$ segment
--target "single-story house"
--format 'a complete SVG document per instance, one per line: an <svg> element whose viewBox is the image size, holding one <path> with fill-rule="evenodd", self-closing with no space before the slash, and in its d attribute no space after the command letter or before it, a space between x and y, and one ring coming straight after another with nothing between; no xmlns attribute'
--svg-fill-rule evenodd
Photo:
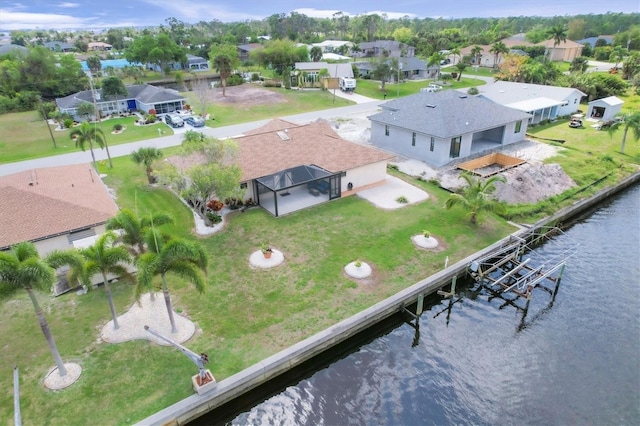
<svg viewBox="0 0 640 426"><path fill-rule="evenodd" d="M238 45L237 48L238 56L241 62L244 62L250 59L250 53L254 50L259 48L263 48L263 45L259 43L250 43L248 44Z"/></svg>
<svg viewBox="0 0 640 426"><path fill-rule="evenodd" d="M319 74L322 69L327 69L329 77L325 85L328 89L338 88L338 78L354 78L352 67L350 63L338 63L316 62L296 62L292 71L292 80L291 85L295 86L299 85L297 81L298 77L297 72L303 73L303 82L320 82Z"/></svg>
<svg viewBox="0 0 640 426"><path fill-rule="evenodd" d="M190 54L186 54L186 58L187 58L185 63L179 62L175 62L171 64L168 64L168 67L173 70L187 70L194 71L209 70L209 63L207 59L197 56ZM146 65L147 69L156 71L161 73L161 68L159 65L150 63Z"/></svg>
<svg viewBox="0 0 640 426"><path fill-rule="evenodd" d="M300 125L275 118L261 127L234 138L238 145L238 163L242 173L240 186L246 189L246 198L251 198L259 205L275 216L279 216L344 196L354 194L358 189L385 182L387 162L394 157L390 154L374 148L342 139L325 120L318 120L308 124ZM168 159L178 168L183 170L201 160L177 157Z"/></svg>
<svg viewBox="0 0 640 426"><path fill-rule="evenodd" d="M89 164L51 167L28 170L4 176L0 180L0 250L4 250L14 244L25 241L33 241L42 257L54 250L73 248L73 241L104 233L106 221L117 214L118 207L98 174Z"/></svg>
<svg viewBox="0 0 640 426"><path fill-rule="evenodd" d="M612 120L620 111L624 101L615 96L611 96L595 100L588 103L588 108L586 116L587 119L595 119L605 121Z"/></svg>
<svg viewBox="0 0 640 426"><path fill-rule="evenodd" d="M177 91L158 87L146 84L126 86L128 94L122 97L108 96L103 96L101 90L95 90L95 96L97 108L103 115L128 111L133 110L140 110L148 113L152 109L156 111L156 114L162 114L182 109L185 103L185 99ZM67 113L73 116L76 120L81 121L86 119L86 117L80 117L77 113L77 109L80 104L84 102L94 103L94 95L91 90L85 90L68 96L63 98L56 98L56 103L61 113Z"/></svg>
<svg viewBox="0 0 640 426"><path fill-rule="evenodd" d="M538 45L543 45L547 49L549 57L552 61L557 61L572 62L576 58L581 56L582 54L583 45L574 41L568 39L565 41L561 41L560 44L554 46L555 42L552 38L537 44Z"/></svg>
<svg viewBox="0 0 640 426"><path fill-rule="evenodd" d="M547 49L548 55L552 61L565 61L570 62L574 59L582 54L583 45L577 42L571 40L567 40L554 47L555 40L551 39L534 44L527 41L522 34L518 34L511 37L501 40L509 50L509 54L521 54L525 52L515 47L520 46L543 46ZM504 59L504 55L500 55L496 58L495 54L491 52L492 45L479 45L482 51L478 58L472 56L471 52L476 45L470 45L459 50L461 56L469 56L471 64L486 67L492 67L500 65Z"/></svg>
<svg viewBox="0 0 640 426"><path fill-rule="evenodd" d="M0 47L0 56L5 55L12 53L16 53L23 54L28 52L28 48L24 46L13 44L1 44Z"/></svg>
<svg viewBox="0 0 640 426"><path fill-rule="evenodd" d="M594 37L590 37L580 40L576 42L579 43L583 45L585 45L589 44L592 48L596 47L596 42L600 39L602 39L605 45L610 45L612 44L614 40L614 36L612 35L602 35Z"/></svg>
<svg viewBox="0 0 640 426"><path fill-rule="evenodd" d="M371 143L378 147L403 156L419 160L438 167L453 161L486 151L498 149L503 146L523 140L527 130L529 114L508 107L502 106L488 100L468 95L453 90L434 92L422 92L381 104L382 111L369 117L371 124Z"/></svg>
<svg viewBox="0 0 640 426"><path fill-rule="evenodd" d="M553 120L559 117L574 114L580 107L580 101L586 94L577 89L573 88L513 82L499 81L489 85L478 86L479 93L477 96L490 100L501 105L513 108L531 114L530 124L534 124L546 119Z"/></svg>
<svg viewBox="0 0 640 426"><path fill-rule="evenodd" d="M62 41L53 41L49 42L44 42L43 46L52 51L57 52L71 52L75 50L75 47L72 45Z"/></svg>
<svg viewBox="0 0 640 426"><path fill-rule="evenodd" d="M346 45L350 50L353 45L353 43L349 41L335 40L326 40L319 43L312 43L310 47L320 47L323 53L330 53L338 51L342 46Z"/></svg>
<svg viewBox="0 0 640 426"><path fill-rule="evenodd" d="M104 42L89 42L87 46L87 50L90 51L108 51L112 50L112 45Z"/></svg>
<svg viewBox="0 0 640 426"><path fill-rule="evenodd" d="M378 57L382 56L397 57L415 57L415 47L393 40L378 40L371 42L363 42L359 44L360 51L355 53L358 57Z"/></svg>
<svg viewBox="0 0 640 426"><path fill-rule="evenodd" d="M399 60L400 70L395 70L388 81L394 83L399 76L400 80L404 80L438 78L441 70L441 66L436 64L429 66L426 61L421 60L415 57L400 57ZM375 68L375 66L372 62L357 62L356 65L361 76L365 76L372 75Z"/></svg>

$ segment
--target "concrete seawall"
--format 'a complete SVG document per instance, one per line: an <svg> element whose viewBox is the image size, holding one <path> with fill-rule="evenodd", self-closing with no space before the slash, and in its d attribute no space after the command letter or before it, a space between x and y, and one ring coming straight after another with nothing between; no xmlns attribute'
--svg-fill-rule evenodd
<svg viewBox="0 0 640 426"><path fill-rule="evenodd" d="M509 240L509 236L469 256L359 313L332 326L242 371L219 382L216 388L207 394L199 395L195 394L164 409L141 421L137 425L182 425L222 405L316 356L330 348L354 336L399 311L402 307L415 303L419 295L428 295L450 284L454 276L458 277L466 274L468 265L474 260L492 252ZM533 225L532 229L566 222L597 205L607 198L640 181L639 172L585 200L580 201ZM530 229L524 229L511 234L517 236L527 233Z"/></svg>

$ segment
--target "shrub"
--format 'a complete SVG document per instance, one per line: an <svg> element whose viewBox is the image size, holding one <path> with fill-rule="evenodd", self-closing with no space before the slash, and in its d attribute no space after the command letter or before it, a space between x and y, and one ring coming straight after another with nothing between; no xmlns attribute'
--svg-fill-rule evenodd
<svg viewBox="0 0 640 426"><path fill-rule="evenodd" d="M259 79L259 74L254 72L254 73L251 74L251 81L254 82L258 81Z"/></svg>
<svg viewBox="0 0 640 426"><path fill-rule="evenodd" d="M74 122L73 119L69 118L65 118L63 123L65 128L69 128L73 127Z"/></svg>
<svg viewBox="0 0 640 426"><path fill-rule="evenodd" d="M156 115L157 111L156 110L152 108L152 109L149 110L149 114L152 115Z"/></svg>
<svg viewBox="0 0 640 426"><path fill-rule="evenodd" d="M218 214L214 212L210 211L206 213L207 218L214 224L220 223L222 221L222 217Z"/></svg>
<svg viewBox="0 0 640 426"><path fill-rule="evenodd" d="M400 197L396 198L396 202L404 204L408 203L408 199L404 196L398 196Z"/></svg>
<svg viewBox="0 0 640 426"><path fill-rule="evenodd" d="M476 87L472 87L468 89L467 92L468 95L476 95L480 92L479 91Z"/></svg>
<svg viewBox="0 0 640 426"><path fill-rule="evenodd" d="M219 211L223 208L224 204L221 201L217 200L211 200L207 203L207 207L215 212Z"/></svg>
<svg viewBox="0 0 640 426"><path fill-rule="evenodd" d="M120 123L113 125L113 131L114 131L118 132L122 130L123 128L122 124L118 124Z"/></svg>

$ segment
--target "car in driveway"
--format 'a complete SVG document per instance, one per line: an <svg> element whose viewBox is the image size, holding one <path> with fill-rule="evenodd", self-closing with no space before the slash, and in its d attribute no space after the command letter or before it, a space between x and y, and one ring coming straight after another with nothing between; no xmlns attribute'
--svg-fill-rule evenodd
<svg viewBox="0 0 640 426"><path fill-rule="evenodd" d="M185 118L185 122L190 125L194 127L203 127L205 126L205 122L203 118L199 116L192 116Z"/></svg>
<svg viewBox="0 0 640 426"><path fill-rule="evenodd" d="M421 88L420 91L423 92L436 92L441 90L443 88L439 85L434 83L430 83L426 88Z"/></svg>
<svg viewBox="0 0 640 426"><path fill-rule="evenodd" d="M164 116L165 123L169 125L174 128L180 127L184 127L184 122L182 118L178 115L174 113L169 113Z"/></svg>

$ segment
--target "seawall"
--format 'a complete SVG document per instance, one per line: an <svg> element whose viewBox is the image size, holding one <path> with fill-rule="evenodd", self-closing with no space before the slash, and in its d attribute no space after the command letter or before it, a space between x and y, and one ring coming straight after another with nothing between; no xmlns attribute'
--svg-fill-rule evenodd
<svg viewBox="0 0 640 426"><path fill-rule="evenodd" d="M565 223L594 207L609 197L640 181L640 171L616 184L584 200L578 202L536 223L529 229L520 230L428 277L365 310L330 327L236 374L218 382L217 387L209 393L201 395L194 394L142 420L138 425L183 425L261 385L361 332L399 311L403 307L415 303L419 295L428 295L450 284L454 276L458 277L466 274L468 265L474 260L487 254L501 246L513 236L518 236L540 227Z"/></svg>

